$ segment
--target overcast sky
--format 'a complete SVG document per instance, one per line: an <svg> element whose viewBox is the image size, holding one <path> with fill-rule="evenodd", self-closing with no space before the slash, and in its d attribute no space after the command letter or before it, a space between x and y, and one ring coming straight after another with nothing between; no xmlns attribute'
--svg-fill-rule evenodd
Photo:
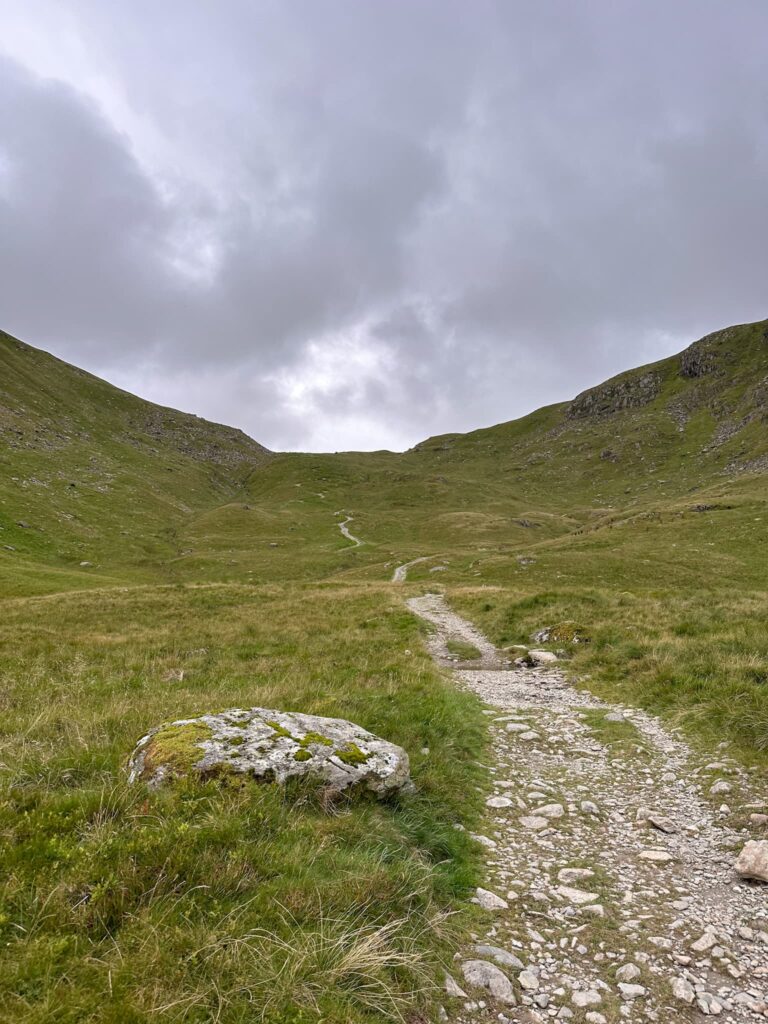
<svg viewBox="0 0 768 1024"><path fill-rule="evenodd" d="M622 369L669 354L716 327L768 317L768 0L108 0L0 0L0 327L145 397L241 427L274 449L404 448L429 435L503 421L575 393Z"/></svg>

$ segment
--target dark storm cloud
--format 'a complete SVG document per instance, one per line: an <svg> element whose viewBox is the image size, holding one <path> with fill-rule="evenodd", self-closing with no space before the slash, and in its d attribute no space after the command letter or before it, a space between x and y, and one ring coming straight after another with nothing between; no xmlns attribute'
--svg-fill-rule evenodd
<svg viewBox="0 0 768 1024"><path fill-rule="evenodd" d="M399 446L427 435L505 419L571 394L621 368L668 353L716 326L766 315L768 212L768 76L764 56L768 9L762 0L703 0L516 4L435 0L309 0L211 5L29 1L24 6L1 2L0 69L0 307L5 328L156 400L236 423L272 447Z"/></svg>

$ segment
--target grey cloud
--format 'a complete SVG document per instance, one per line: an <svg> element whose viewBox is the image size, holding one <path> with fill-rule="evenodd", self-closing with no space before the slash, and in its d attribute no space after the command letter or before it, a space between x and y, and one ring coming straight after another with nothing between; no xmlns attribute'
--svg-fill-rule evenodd
<svg viewBox="0 0 768 1024"><path fill-rule="evenodd" d="M72 0L65 21L91 62L85 73L44 41L64 16L50 0L30 0L0 70L0 295L6 328L151 397L235 422L270 446L350 448L363 433L374 447L510 418L540 404L565 398L618 369L662 354L717 325L764 316L768 226L768 73L764 59L768 11L762 0L704 0L513 4L492 0L377 0L361 5L332 0L206 6ZM37 31L43 41L36 49L24 42Z"/></svg>

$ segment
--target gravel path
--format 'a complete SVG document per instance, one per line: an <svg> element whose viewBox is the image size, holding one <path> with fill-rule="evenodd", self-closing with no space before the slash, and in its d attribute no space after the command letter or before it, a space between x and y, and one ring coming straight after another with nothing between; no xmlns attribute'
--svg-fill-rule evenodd
<svg viewBox="0 0 768 1024"><path fill-rule="evenodd" d="M348 528L348 524L353 521L353 517L348 516L345 520L337 524L340 531L345 538L352 542L352 546L361 546L364 542L360 539L352 534Z"/></svg>
<svg viewBox="0 0 768 1024"><path fill-rule="evenodd" d="M403 564L397 566L393 573L392 582L399 583L405 582L407 579L408 570L415 565L429 560L429 556L421 556Z"/></svg>
<svg viewBox="0 0 768 1024"><path fill-rule="evenodd" d="M486 852L487 879L475 898L486 912L487 924L473 946L460 952L447 987L444 1019L455 1022L572 1020L600 1024L617 1021L694 1021L710 1015L729 1022L768 1019L768 885L741 879L733 869L735 857L748 838L766 838L766 824L749 822L750 813L767 810L750 792L750 774L722 753L714 761L699 763L683 740L641 710L609 705L570 685L556 666L517 668L471 625L451 611L439 595L409 599L408 607L437 628L427 645L439 664L453 668L457 681L477 693L488 706L494 756L485 835L475 837ZM465 640L481 650L482 661L456 666L444 646L449 638Z"/></svg>

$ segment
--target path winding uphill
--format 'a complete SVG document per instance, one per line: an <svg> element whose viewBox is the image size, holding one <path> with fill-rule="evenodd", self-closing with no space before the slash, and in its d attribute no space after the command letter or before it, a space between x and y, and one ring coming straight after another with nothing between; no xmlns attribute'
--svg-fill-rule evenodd
<svg viewBox="0 0 768 1024"><path fill-rule="evenodd" d="M408 571L412 566L429 560L429 556L422 556L397 566L394 570L391 582L398 583L406 582Z"/></svg>
<svg viewBox="0 0 768 1024"><path fill-rule="evenodd" d="M730 823L764 806L750 802L748 774L728 757L699 767L687 744L642 711L609 706L569 685L557 667L516 668L510 665L477 630L450 610L438 594L409 599L408 607L437 627L429 642L432 655L445 667L451 664L445 642L452 638L470 641L483 655L476 668L454 670L458 681L476 692L489 705L494 755L487 835L475 837L487 851L487 889L478 889L475 901L489 913L485 934L457 956L456 971L446 984L446 1019L454 1022L571 1020L600 1024L617 1021L694 1021L710 1015L731 1023L768 1019L768 885L739 877L733 863L751 833Z"/></svg>
<svg viewBox="0 0 768 1024"><path fill-rule="evenodd" d="M347 516L347 518L337 524L340 531L345 538L352 542L352 546L361 546L364 542L359 538L353 535L347 525L354 520L352 516ZM344 513L336 513L340 515Z"/></svg>

